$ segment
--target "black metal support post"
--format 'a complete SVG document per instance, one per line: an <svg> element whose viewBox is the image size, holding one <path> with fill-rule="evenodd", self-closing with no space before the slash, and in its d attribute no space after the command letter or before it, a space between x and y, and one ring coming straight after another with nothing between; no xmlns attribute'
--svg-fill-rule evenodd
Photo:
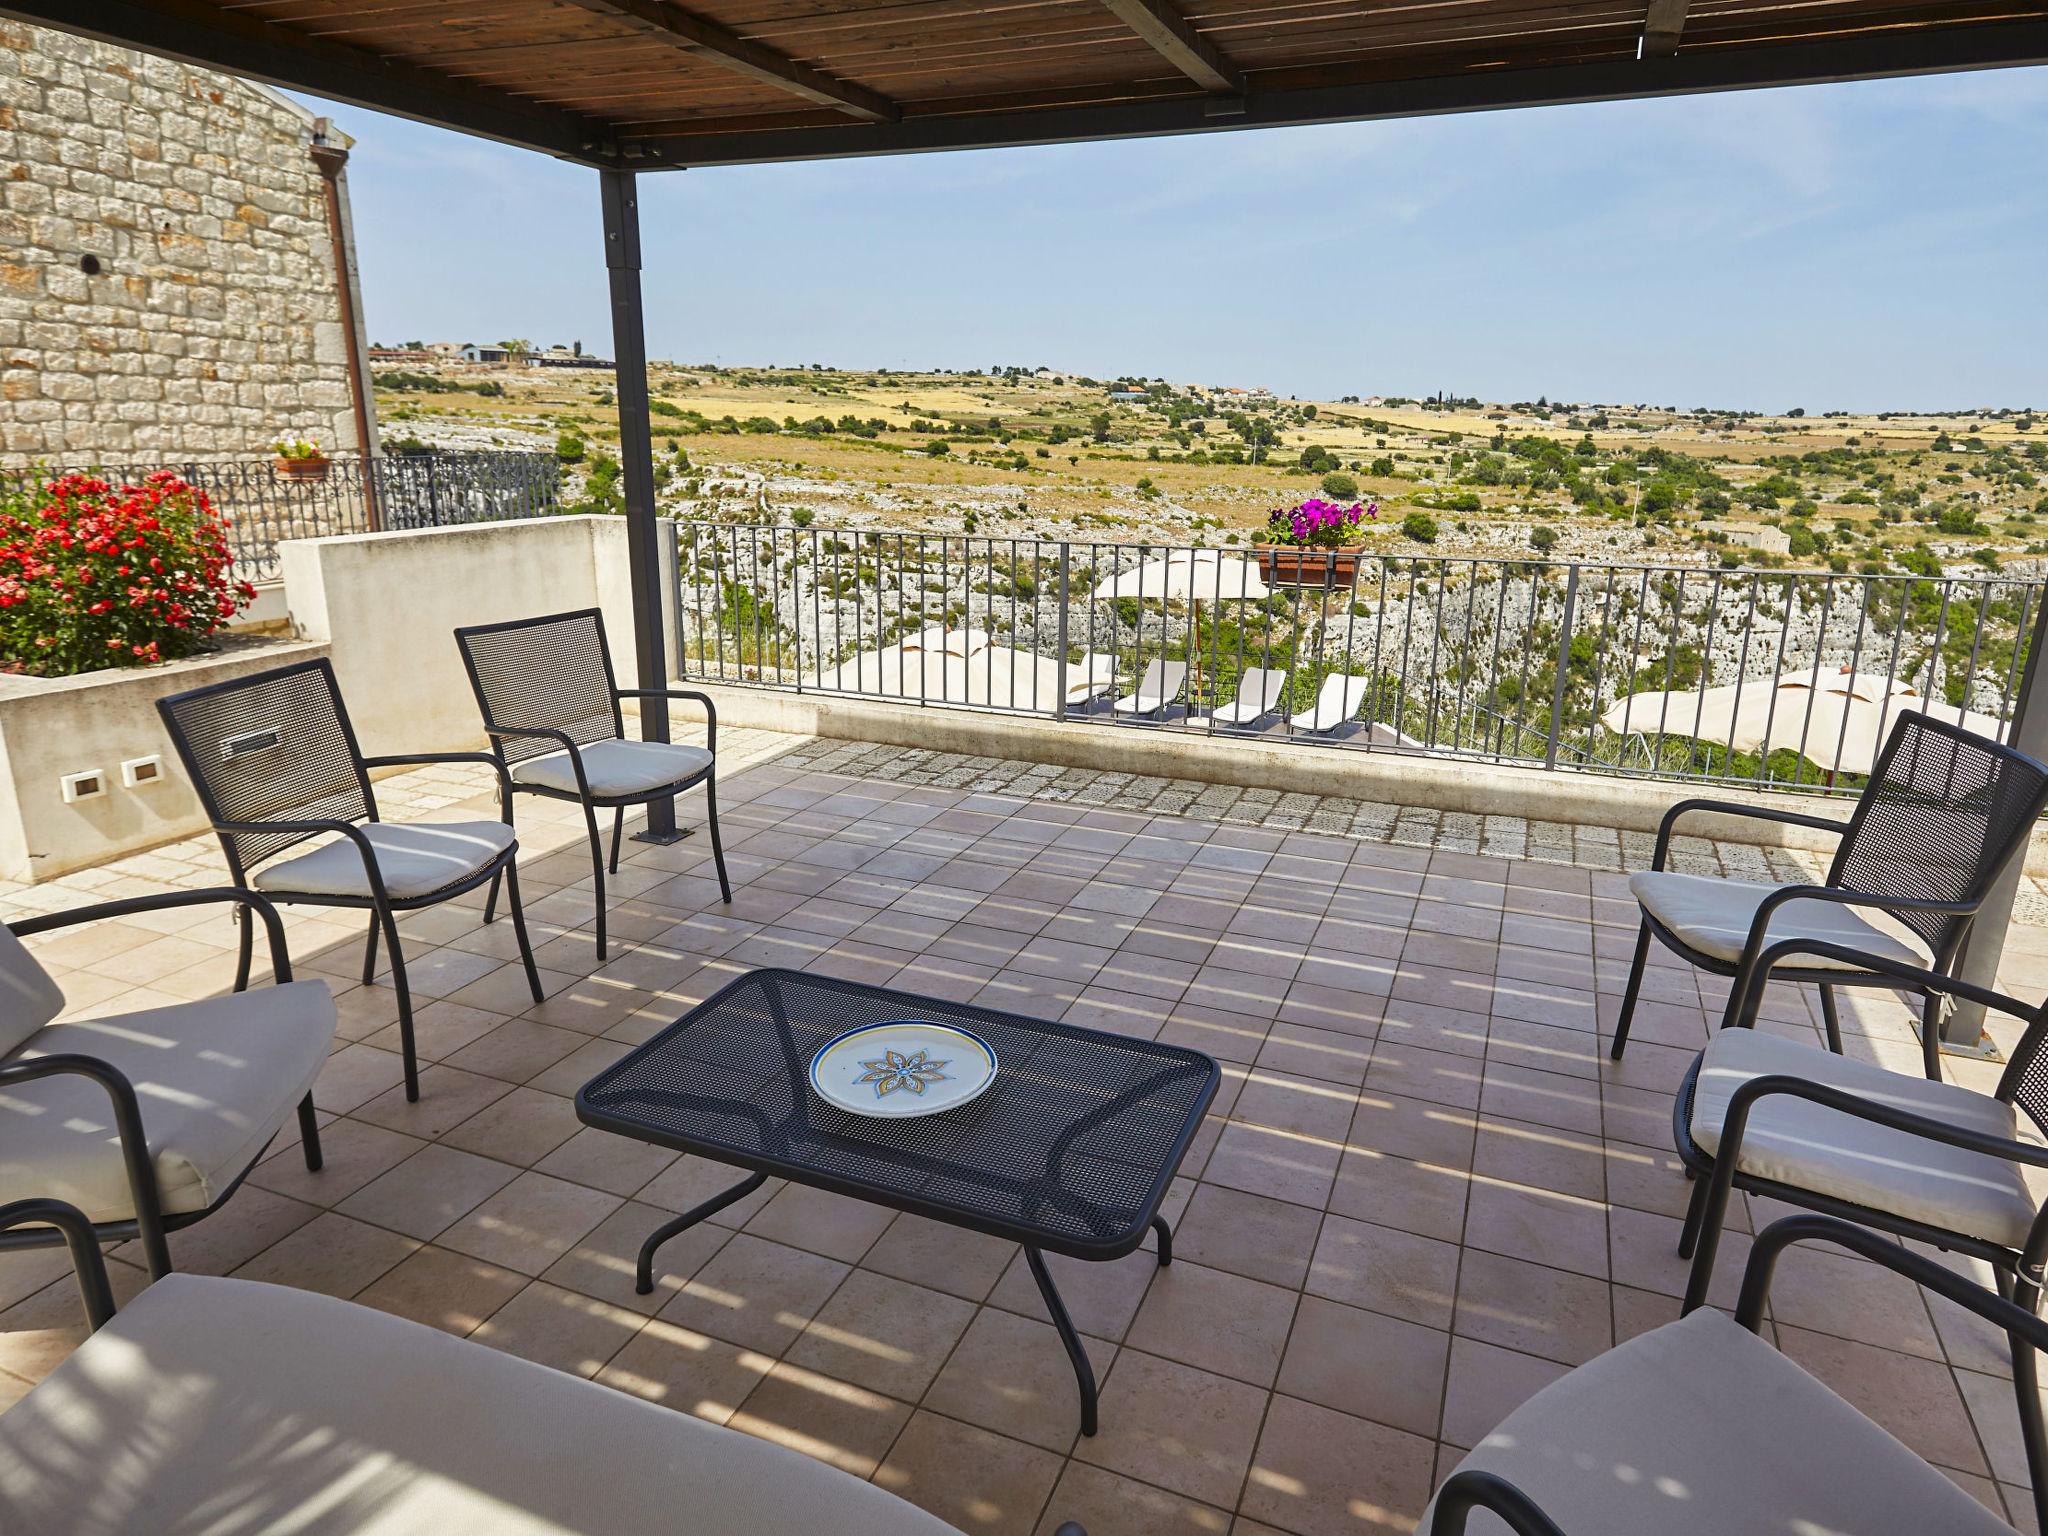
<svg viewBox="0 0 2048 1536"><path fill-rule="evenodd" d="M634 614L634 651L640 688L658 690L668 686L658 541L662 531L656 515L643 302L636 175L633 171L603 170L599 172L611 304L622 476L628 533L629 574ZM639 841L666 843L678 840L673 798L648 802L646 830L634 836ZM670 739L668 702L657 693L641 699L641 726L644 739L665 742Z"/></svg>

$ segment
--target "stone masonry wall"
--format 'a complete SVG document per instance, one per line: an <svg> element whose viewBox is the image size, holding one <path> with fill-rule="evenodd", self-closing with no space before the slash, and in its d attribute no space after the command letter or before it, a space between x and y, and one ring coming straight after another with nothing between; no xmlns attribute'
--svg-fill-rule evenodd
<svg viewBox="0 0 2048 1536"><path fill-rule="evenodd" d="M0 467L201 460L262 455L279 435L310 436L329 449L353 450L355 443L341 313L321 178L308 152L316 118L276 93L240 80L53 31L0 20Z"/></svg>

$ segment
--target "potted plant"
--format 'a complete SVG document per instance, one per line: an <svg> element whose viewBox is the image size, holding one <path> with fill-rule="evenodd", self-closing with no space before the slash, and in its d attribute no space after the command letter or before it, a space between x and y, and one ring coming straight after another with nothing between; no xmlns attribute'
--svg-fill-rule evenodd
<svg viewBox="0 0 2048 1536"><path fill-rule="evenodd" d="M1377 502L1344 504L1312 497L1292 507L1272 511L1257 550L1262 578L1269 584L1351 586L1363 547L1356 539L1363 528L1376 520L1379 509Z"/></svg>
<svg viewBox="0 0 2048 1536"><path fill-rule="evenodd" d="M274 466L279 474L289 481L320 481L327 477L330 462L315 440L286 437L273 442Z"/></svg>

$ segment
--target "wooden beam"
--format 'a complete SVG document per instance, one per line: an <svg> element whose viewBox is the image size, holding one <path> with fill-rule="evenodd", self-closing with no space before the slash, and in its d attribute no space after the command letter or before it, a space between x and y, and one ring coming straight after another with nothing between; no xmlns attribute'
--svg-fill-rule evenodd
<svg viewBox="0 0 2048 1536"><path fill-rule="evenodd" d="M590 165L608 164L610 131L604 124L491 88L455 80L361 48L317 38L196 0L0 0L0 15L288 88L301 90Z"/></svg>
<svg viewBox="0 0 2048 1536"><path fill-rule="evenodd" d="M1649 0L1643 43L1644 57L1668 56L1676 53L1687 16L1688 0Z"/></svg>
<svg viewBox="0 0 2048 1536"><path fill-rule="evenodd" d="M688 54L866 122L893 122L901 119L900 109L889 99L862 86L836 78L660 0L566 0L580 9L625 23L637 33Z"/></svg>
<svg viewBox="0 0 2048 1536"><path fill-rule="evenodd" d="M1102 0L1106 8L1178 70L1210 92L1234 95L1245 94L1243 76L1215 47L1206 40L1165 0Z"/></svg>

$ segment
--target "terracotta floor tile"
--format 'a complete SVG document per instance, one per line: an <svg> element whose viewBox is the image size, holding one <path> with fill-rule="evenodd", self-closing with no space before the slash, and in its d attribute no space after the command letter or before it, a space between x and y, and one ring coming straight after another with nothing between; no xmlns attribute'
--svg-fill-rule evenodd
<svg viewBox="0 0 2048 1536"><path fill-rule="evenodd" d="M621 1196L631 1196L678 1159L678 1153L596 1128L584 1126L533 1165L534 1170Z"/></svg>
<svg viewBox="0 0 2048 1536"><path fill-rule="evenodd" d="M358 1302L460 1336L468 1335L527 1286L527 1276L432 1246L422 1248L377 1279L355 1297Z"/></svg>
<svg viewBox="0 0 2048 1536"><path fill-rule="evenodd" d="M512 1090L512 1085L440 1064L424 1066L419 1074L420 1098L416 1103L406 1100L402 1086L392 1087L351 1112L358 1119L431 1141L460 1125Z"/></svg>
<svg viewBox="0 0 2048 1536"><path fill-rule="evenodd" d="M1121 1259L1106 1263L1078 1260L1059 1255L1045 1255L1045 1263L1076 1329L1081 1333L1113 1341L1121 1340L1139 1307L1158 1267L1154 1253L1143 1248ZM1033 1319L1051 1321L1023 1254L1019 1250L989 1298L989 1303Z"/></svg>
<svg viewBox="0 0 2048 1536"><path fill-rule="evenodd" d="M418 1241L330 1212L322 1213L235 1270L236 1277L294 1286L348 1299L421 1247Z"/></svg>
<svg viewBox="0 0 2048 1536"><path fill-rule="evenodd" d="M807 1323L784 1357L793 1364L906 1401L916 1401L930 1384L975 1313L974 1304L899 1280L856 1269Z"/></svg>
<svg viewBox="0 0 2048 1536"><path fill-rule="evenodd" d="M1462 1240L1470 1175L1462 1171L1352 1147L1346 1151L1327 1202L1332 1213L1452 1243Z"/></svg>
<svg viewBox="0 0 2048 1536"><path fill-rule="evenodd" d="M343 1116L326 1120L320 1129L324 1165L318 1172L308 1171L295 1139L291 1146L273 1149L250 1173L249 1184L316 1205L333 1206L428 1144L423 1141Z"/></svg>
<svg viewBox="0 0 2048 1536"><path fill-rule="evenodd" d="M685 1153L638 1190L635 1198L677 1214L687 1211L746 1180L746 1170ZM703 1219L736 1229L743 1227L782 1189L781 1181L772 1179L751 1194Z"/></svg>
<svg viewBox="0 0 2048 1536"><path fill-rule="evenodd" d="M1534 1393L1566 1373L1569 1366L1461 1336L1451 1342L1448 1379L1442 1406L1441 1438L1452 1445L1468 1449L1478 1444L1500 1421Z"/></svg>
<svg viewBox="0 0 2048 1536"><path fill-rule="evenodd" d="M1126 1349L1119 1354L1101 1394L1099 1434L1077 1443L1076 1458L1219 1507L1235 1507L1269 1396L1258 1387Z"/></svg>
<svg viewBox="0 0 2048 1536"><path fill-rule="evenodd" d="M1066 1455L1072 1448L1079 1432L1080 1399L1076 1375L1057 1333L1051 1326L991 1307L980 1309L922 1400L927 1409ZM1117 1348L1103 1340L1083 1338L1098 1383L1107 1376Z"/></svg>
<svg viewBox="0 0 2048 1536"><path fill-rule="evenodd" d="M1464 1253L1458 1277L1456 1316L1452 1328L1457 1334L1571 1364L1583 1363L1612 1344L1612 1317L1608 1287L1605 1281L1507 1257L1468 1249Z"/></svg>
<svg viewBox="0 0 2048 1536"><path fill-rule="evenodd" d="M1954 1374L1943 1365L1880 1348L1780 1325L1776 1330L1780 1349L1787 1355L1930 1462L1981 1475L1991 1473Z"/></svg>
<svg viewBox="0 0 2048 1536"><path fill-rule="evenodd" d="M928 1412L918 1411L904 1429L873 1481L973 1536L1030 1536L1063 1467L1060 1458L1043 1450Z"/></svg>
<svg viewBox="0 0 2048 1536"><path fill-rule="evenodd" d="M1232 1527L1229 1513L1077 1461L1068 1463L1046 1506L1036 1536L1053 1536L1069 1520L1090 1531L1114 1532L1124 1536L1224 1536Z"/></svg>
<svg viewBox="0 0 2048 1536"><path fill-rule="evenodd" d="M575 1135L580 1128L571 1098L517 1086L442 1136L442 1144L528 1168Z"/></svg>
<svg viewBox="0 0 2048 1536"><path fill-rule="evenodd" d="M535 1280L500 1308L470 1336L483 1344L585 1378L594 1377L641 1329L645 1320L635 1313Z"/></svg>
<svg viewBox="0 0 2048 1536"><path fill-rule="evenodd" d="M1435 1464L1435 1441L1280 1395L1273 1400L1246 1483L1242 1512L1303 1536L1362 1536L1366 1532L1408 1533L1429 1501Z"/></svg>
<svg viewBox="0 0 2048 1536"><path fill-rule="evenodd" d="M1284 1201L1206 1183L1199 1185L1174 1228L1175 1257L1277 1285L1298 1288L1306 1276L1321 1220L1315 1210Z"/></svg>
<svg viewBox="0 0 2048 1536"><path fill-rule="evenodd" d="M441 1145L428 1144L404 1162L374 1180L335 1207L343 1214L424 1240L435 1237L518 1176L519 1170L511 1165Z"/></svg>
<svg viewBox="0 0 2048 1536"><path fill-rule="evenodd" d="M1602 1203L1522 1185L1475 1177L1468 1196L1465 1242L1471 1249L1533 1258L1545 1264L1604 1279L1609 1276L1607 1210Z"/></svg>
<svg viewBox="0 0 2048 1536"><path fill-rule="evenodd" d="M848 1263L857 1262L893 1220L894 1213L884 1207L800 1185L787 1184L745 1226L752 1235L799 1247Z"/></svg>
<svg viewBox="0 0 2048 1536"><path fill-rule="evenodd" d="M1342 1155L1340 1143L1247 1124L1227 1123L1201 1170L1206 1181L1311 1207L1319 1207L1326 1201Z"/></svg>
<svg viewBox="0 0 2048 1536"><path fill-rule="evenodd" d="M655 1319L626 1341L594 1378L605 1385L715 1423L725 1424L773 1366L772 1358L711 1337Z"/></svg>
<svg viewBox="0 0 2048 1536"><path fill-rule="evenodd" d="M824 1304L848 1273L848 1265L742 1233L731 1238L661 1310L661 1319L778 1357L799 1336L806 1321Z"/></svg>
<svg viewBox="0 0 2048 1536"><path fill-rule="evenodd" d="M515 1019L506 1021L447 1058L450 1065L509 1082L526 1082L584 1046L587 1037L574 1031L563 1030L529 1019Z"/></svg>
<svg viewBox="0 0 2048 1536"><path fill-rule="evenodd" d="M1292 1322L1297 1292L1183 1260L1159 1271L1124 1339L1127 1346L1263 1386L1272 1386Z"/></svg>
<svg viewBox="0 0 2048 1536"><path fill-rule="evenodd" d="M1014 1243L907 1213L900 1213L861 1259L862 1268L977 1302L985 1300L1018 1250Z"/></svg>
<svg viewBox="0 0 2048 1536"><path fill-rule="evenodd" d="M1276 1386L1277 1392L1429 1438L1436 1437L1444 1397L1446 1364L1451 1340L1446 1332L1306 1295L1302 1299Z"/></svg>
<svg viewBox="0 0 2048 1536"><path fill-rule="evenodd" d="M1351 1146L1449 1168L1468 1169L1471 1165L1477 1122L1474 1113L1448 1105L1367 1090L1360 1093L1347 1138Z"/></svg>
<svg viewBox="0 0 2048 1536"><path fill-rule="evenodd" d="M1305 1288L1309 1293L1439 1329L1449 1327L1458 1288L1459 1251L1453 1244L1333 1215L1326 1217Z"/></svg>
<svg viewBox="0 0 2048 1536"><path fill-rule="evenodd" d="M783 1362L762 1377L728 1421L730 1427L791 1448L862 1478L871 1477L912 1412L907 1405L881 1395Z"/></svg>
<svg viewBox="0 0 2048 1536"><path fill-rule="evenodd" d="M669 1239L660 1247L652 1269L653 1289L645 1297L637 1293L637 1257L642 1242L669 1218L665 1211L628 1201L582 1236L540 1276L552 1283L645 1315L659 1311L733 1235L730 1229L703 1221Z"/></svg>
<svg viewBox="0 0 2048 1536"><path fill-rule="evenodd" d="M539 1275L568 1252L586 1234L621 1206L619 1198L537 1173L523 1173L440 1235L440 1245L531 1275Z"/></svg>

